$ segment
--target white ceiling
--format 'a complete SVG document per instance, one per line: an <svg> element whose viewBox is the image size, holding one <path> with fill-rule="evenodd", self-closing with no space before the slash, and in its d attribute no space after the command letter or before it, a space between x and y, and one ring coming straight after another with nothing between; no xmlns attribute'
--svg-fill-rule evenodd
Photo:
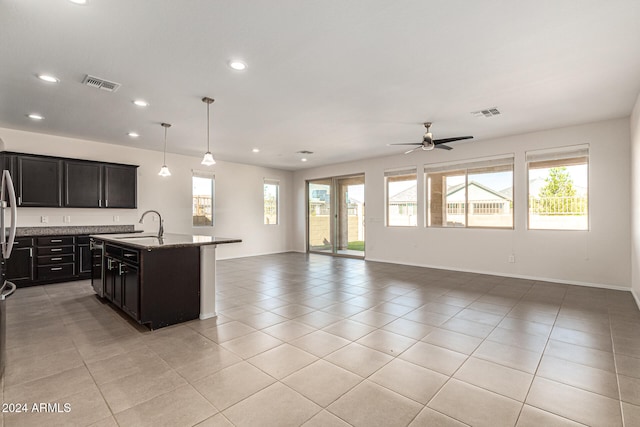
<svg viewBox="0 0 640 427"><path fill-rule="evenodd" d="M65 0L1 0L0 5L0 126L157 150L163 150L163 121L173 124L168 133L168 151L200 156L206 147L206 106L200 99L205 96L214 97L211 148L216 159L294 169L404 152L404 147L388 147L389 142L421 142L423 121L433 121L434 138L474 134L475 140L451 144L458 150L489 138L625 116L629 115L640 89L640 0L543 0L523 2L508 0L479 1L459 0L250 0L90 0L82 7ZM86 73L123 84L114 94L87 87L81 83ZM503 115L491 118L474 118L470 112L497 105ZM227 62L238 57L249 65L245 72L232 71ZM62 80L57 84L46 84L35 77L37 73L50 73ZM144 110L131 104L138 97L152 104ZM300 162L299 150L313 151L307 163ZM46 117L37 123L25 116L34 111ZM125 134L133 129L142 135L134 141Z"/></svg>

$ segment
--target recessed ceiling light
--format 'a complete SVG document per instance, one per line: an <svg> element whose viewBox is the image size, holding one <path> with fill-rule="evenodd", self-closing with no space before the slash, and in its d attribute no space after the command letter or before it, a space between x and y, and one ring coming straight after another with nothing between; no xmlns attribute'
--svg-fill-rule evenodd
<svg viewBox="0 0 640 427"><path fill-rule="evenodd" d="M233 69L237 71L242 71L246 69L247 68L247 64L242 61L237 60L233 60L229 62L229 66Z"/></svg>
<svg viewBox="0 0 640 427"><path fill-rule="evenodd" d="M75 4L81 5L85 5L87 2L87 0L68 0L71 2Z"/></svg>
<svg viewBox="0 0 640 427"><path fill-rule="evenodd" d="M149 106L149 103L143 100L134 100L133 103L137 106L141 107L145 107Z"/></svg>
<svg viewBox="0 0 640 427"><path fill-rule="evenodd" d="M132 138L138 138L140 135L138 133L134 132L129 132L127 135Z"/></svg>
<svg viewBox="0 0 640 427"><path fill-rule="evenodd" d="M41 80L50 83L58 83L60 80L54 76L50 75L42 74L38 74L37 77Z"/></svg>
<svg viewBox="0 0 640 427"><path fill-rule="evenodd" d="M260 149L256 148L253 148L252 151L253 153L257 153L260 152Z"/></svg>
<svg viewBox="0 0 640 427"><path fill-rule="evenodd" d="M28 115L29 118L35 120L43 120L44 118L43 116L35 113L33 113Z"/></svg>
<svg viewBox="0 0 640 427"><path fill-rule="evenodd" d="M306 158L302 158L301 161L303 162L307 162L308 159Z"/></svg>

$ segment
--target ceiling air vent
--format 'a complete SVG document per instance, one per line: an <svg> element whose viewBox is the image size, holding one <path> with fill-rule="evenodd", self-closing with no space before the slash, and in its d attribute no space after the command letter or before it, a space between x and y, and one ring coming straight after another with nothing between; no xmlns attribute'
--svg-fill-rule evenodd
<svg viewBox="0 0 640 427"><path fill-rule="evenodd" d="M82 83L88 86L110 92L115 92L121 85L121 84L103 79L94 76L86 75Z"/></svg>
<svg viewBox="0 0 640 427"><path fill-rule="evenodd" d="M491 107L493 108L482 109L484 110L475 111L471 113L474 117L491 117L496 116L501 114L497 107Z"/></svg>
<svg viewBox="0 0 640 427"><path fill-rule="evenodd" d="M304 150L300 150L302 151L298 151L297 154L313 154L313 152L312 151Z"/></svg>

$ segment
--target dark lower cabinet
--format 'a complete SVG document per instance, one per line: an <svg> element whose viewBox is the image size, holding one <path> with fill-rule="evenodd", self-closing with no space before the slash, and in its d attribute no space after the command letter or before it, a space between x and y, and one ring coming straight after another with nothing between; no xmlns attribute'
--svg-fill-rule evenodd
<svg viewBox="0 0 640 427"><path fill-rule="evenodd" d="M104 282L105 298L138 322L155 329L198 318L200 313L200 260L198 247L163 248L156 250L139 250L132 247L104 242L105 250L104 262L105 267Z"/></svg>
<svg viewBox="0 0 640 427"><path fill-rule="evenodd" d="M93 264L101 262L100 258L95 260L90 250L88 234L79 236L52 236L22 237L16 238L10 258L5 261L6 278L15 283L18 287L22 287L90 278L92 274Z"/></svg>
<svg viewBox="0 0 640 427"><path fill-rule="evenodd" d="M104 281L104 290L105 296L108 300L113 301L114 297L114 288L116 281L116 273L118 265L118 261L110 257L105 257L104 262L105 262Z"/></svg>
<svg viewBox="0 0 640 427"><path fill-rule="evenodd" d="M123 289L122 309L135 319L139 321L139 295L140 291L139 286L139 270L136 266L128 264L122 264L122 283Z"/></svg>
<svg viewBox="0 0 640 427"><path fill-rule="evenodd" d="M7 280L11 281L18 286L22 286L33 281L35 272L34 265L34 255L33 238L16 238L13 249L9 259L5 260L6 274Z"/></svg>
<svg viewBox="0 0 640 427"><path fill-rule="evenodd" d="M91 250L88 241L89 237L85 237L87 243L82 243L85 241L78 237L77 242L78 265L77 267L79 275L85 277L90 277L92 270L92 265L93 259Z"/></svg>
<svg viewBox="0 0 640 427"><path fill-rule="evenodd" d="M112 246L108 246L107 250L105 276L105 297L136 320L139 320L139 269L137 265L129 262L129 259L125 258L121 249L116 249ZM131 254L130 249L127 253Z"/></svg>

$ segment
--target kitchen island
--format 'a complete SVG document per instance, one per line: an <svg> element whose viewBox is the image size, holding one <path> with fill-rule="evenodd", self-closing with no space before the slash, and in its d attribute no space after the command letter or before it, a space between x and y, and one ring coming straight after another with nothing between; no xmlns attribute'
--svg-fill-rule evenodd
<svg viewBox="0 0 640 427"><path fill-rule="evenodd" d="M242 239L198 235L164 234L162 238L152 234L103 234L91 236L95 248L101 248L102 265L99 276L92 279L100 281L102 296L140 323L154 329L198 318L204 319L215 316L215 247L220 244L239 243Z"/></svg>

